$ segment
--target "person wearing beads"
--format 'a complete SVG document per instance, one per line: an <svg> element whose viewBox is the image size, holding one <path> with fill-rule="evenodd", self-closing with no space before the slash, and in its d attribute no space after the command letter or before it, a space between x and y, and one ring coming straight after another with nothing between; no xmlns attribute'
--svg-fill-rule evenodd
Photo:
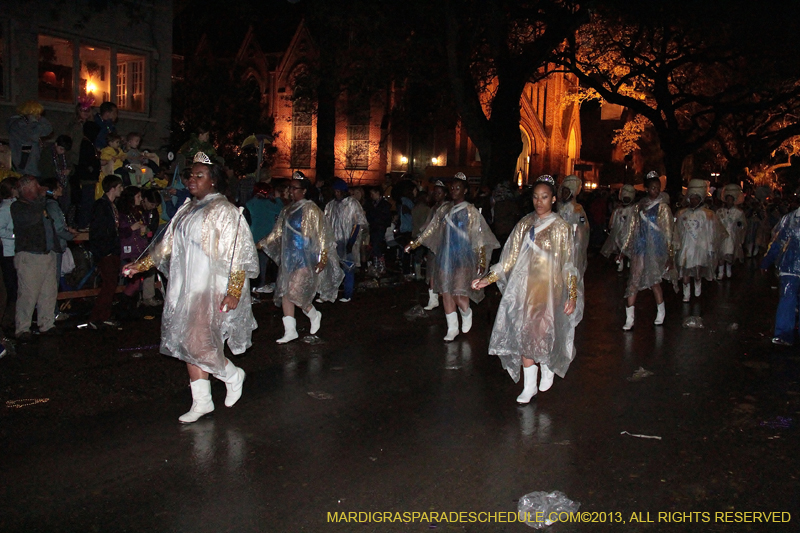
<svg viewBox="0 0 800 533"><path fill-rule="evenodd" d="M241 354L252 345L252 332L257 326L252 312L248 278L258 276L259 265L250 229L238 210L224 195L226 182L223 170L201 151L195 155L188 182L188 189L193 198L180 207L159 239L155 241L145 257L124 267L123 272L128 278L155 267L169 278L162 318L161 353L177 358L187 363L193 401L191 409L178 419L183 423L191 423L214 410L209 379L210 374L225 382L227 390L225 405L231 408L241 397L245 373L224 356L225 341L233 354Z"/></svg>
<svg viewBox="0 0 800 533"><path fill-rule="evenodd" d="M573 227L554 212L556 201L556 186L553 177L544 174L536 180L533 191L534 212L522 218L514 228L502 251L499 262L491 267L487 275L472 282L473 289L481 290L492 283L497 283L502 295L489 344L489 354L499 356L503 366L515 382L519 381L521 365L524 378L524 389L517 399L518 404L527 404L540 391L546 391L552 386L555 374L564 377L575 354L574 333L577 322L575 314L578 303L578 270L574 263ZM541 368L541 381L537 384L538 369Z"/></svg>
<svg viewBox="0 0 800 533"><path fill-rule="evenodd" d="M662 325L665 318L665 307L661 282L662 278L669 278L668 271L675 277L672 269L673 259L673 219L666 195L661 193L661 183L657 172L652 171L647 174L644 184L648 195L636 204L630 216L626 231L622 237L618 261L623 261L625 256L629 257L631 268L626 291L624 296L627 300L626 305L626 321L622 329L628 331L633 328L635 318L634 311L638 292L652 288L657 306L655 325Z"/></svg>
<svg viewBox="0 0 800 533"><path fill-rule="evenodd" d="M744 257L743 245L746 231L746 221L744 212L738 205L743 199L743 191L738 184L733 183L725 186L722 190L721 196L726 205L716 210L716 216L727 231L727 235L722 244L720 262L718 268L717 279L722 280L727 272L728 279L732 277L732 265L735 260L743 261Z"/></svg>
<svg viewBox="0 0 800 533"><path fill-rule="evenodd" d="M491 256L492 250L501 247L481 213L470 203L465 200L468 185L466 176L459 171L450 184L451 201L445 202L436 211L424 231L413 241L405 247L406 253L423 245L427 246L434 254L432 290L442 295L442 301L446 315L447 333L444 339L447 343L454 340L459 331L457 307L462 317L461 332L466 333L470 331L473 317L469 300L479 303L484 298L483 289L476 290L471 287L471 282L475 275L482 275L486 268L486 258Z"/></svg>
<svg viewBox="0 0 800 533"><path fill-rule="evenodd" d="M322 313L313 306L313 298L318 293L322 301L332 302L336 300L339 286L344 278L344 273L340 267L336 241L331 227L326 220L324 214L309 197L314 189L310 181L302 172L295 171L289 187L292 203L283 208L271 233L258 242L258 248L265 250L267 254L279 267L279 271L274 294L274 303L283 309L284 335L275 342L283 344L298 338L295 314L295 308L300 307L311 322L310 333L315 334L320 328Z"/></svg>

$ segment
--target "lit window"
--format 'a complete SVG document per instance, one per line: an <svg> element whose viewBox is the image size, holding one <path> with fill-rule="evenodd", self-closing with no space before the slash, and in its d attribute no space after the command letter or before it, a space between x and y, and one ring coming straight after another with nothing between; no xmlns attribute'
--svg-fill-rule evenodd
<svg viewBox="0 0 800 533"><path fill-rule="evenodd" d="M346 169L368 170L370 145L369 138L369 129L370 117L369 100L358 102L353 104L348 114L347 138Z"/></svg>
<svg viewBox="0 0 800 533"><path fill-rule="evenodd" d="M144 56L125 53L119 53L117 56L117 104L120 109L137 112L143 112L145 108L145 60Z"/></svg>
<svg viewBox="0 0 800 533"><path fill-rule="evenodd" d="M110 75L111 53L109 49L95 46L82 45L80 48L80 67L79 82L80 94L92 96L97 104L110 100Z"/></svg>
<svg viewBox="0 0 800 533"><path fill-rule="evenodd" d="M83 43L78 47L76 42L47 35L38 35L39 52L38 67L38 93L40 99L53 101L74 103L78 96L87 95L94 97L95 105L108 101L116 102L120 109L135 112L146 112L146 86L147 64L145 55L125 52L113 53L110 48ZM0 98L3 94L3 54L4 50L2 29L0 26ZM116 62L116 73L111 70L112 62ZM78 52L77 59L75 55L76 47Z"/></svg>
<svg viewBox="0 0 800 533"><path fill-rule="evenodd" d="M291 164L293 168L311 168L312 119L311 106L307 99L301 98L293 102L292 113L292 135L291 158Z"/></svg>
<svg viewBox="0 0 800 533"><path fill-rule="evenodd" d="M42 35L38 36L38 94L40 99L71 103L74 101L73 86L73 75L74 49L72 43L68 40Z"/></svg>

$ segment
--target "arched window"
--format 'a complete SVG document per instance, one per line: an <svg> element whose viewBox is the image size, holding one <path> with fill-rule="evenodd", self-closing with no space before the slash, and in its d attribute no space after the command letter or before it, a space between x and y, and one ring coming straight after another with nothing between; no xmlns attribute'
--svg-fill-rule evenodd
<svg viewBox="0 0 800 533"><path fill-rule="evenodd" d="M574 128L571 128L567 143L567 150L566 167L563 171L568 175L573 173L576 159L577 155L577 138L576 133Z"/></svg>
<svg viewBox="0 0 800 533"><path fill-rule="evenodd" d="M291 164L292 168L311 168L313 109L313 102L310 95L306 66L298 66L292 76L292 129Z"/></svg>

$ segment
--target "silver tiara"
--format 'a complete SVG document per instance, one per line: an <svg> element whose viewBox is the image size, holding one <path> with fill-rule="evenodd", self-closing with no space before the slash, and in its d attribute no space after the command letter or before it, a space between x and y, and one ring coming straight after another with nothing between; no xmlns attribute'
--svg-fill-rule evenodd
<svg viewBox="0 0 800 533"><path fill-rule="evenodd" d="M553 177L549 175L542 175L536 179L536 183L547 183L555 187L555 182Z"/></svg>
<svg viewBox="0 0 800 533"><path fill-rule="evenodd" d="M646 176L647 179L659 178L659 176L658 172L654 171L650 171Z"/></svg>
<svg viewBox="0 0 800 533"><path fill-rule="evenodd" d="M213 163L209 157L203 152L197 152L194 157L193 162L194 163L199 163L207 165L212 165Z"/></svg>
<svg viewBox="0 0 800 533"><path fill-rule="evenodd" d="M436 187L446 188L445 184L440 180L437 180L434 184L435 188Z"/></svg>
<svg viewBox="0 0 800 533"><path fill-rule="evenodd" d="M467 177L466 176L463 172L459 172L455 174L454 178L459 180L466 181L467 181Z"/></svg>
<svg viewBox="0 0 800 533"><path fill-rule="evenodd" d="M305 179L305 175L301 172L299 171L295 171L292 176L292 179L296 180L300 180Z"/></svg>

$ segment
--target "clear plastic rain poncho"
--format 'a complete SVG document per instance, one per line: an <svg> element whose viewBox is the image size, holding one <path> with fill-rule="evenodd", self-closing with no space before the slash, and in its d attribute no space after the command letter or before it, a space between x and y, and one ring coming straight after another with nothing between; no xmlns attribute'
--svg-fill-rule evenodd
<svg viewBox="0 0 800 533"><path fill-rule="evenodd" d="M569 297L569 277L580 275L573 262L573 229L558 215L553 213L540 219L533 212L520 220L503 248L499 263L490 268L498 277L497 283L502 295L489 345L489 353L500 357L503 366L515 382L519 380L522 357L544 364L563 378L575 356L574 331L578 321L575 313L569 316L564 313L564 307Z"/></svg>
<svg viewBox="0 0 800 533"><path fill-rule="evenodd" d="M168 279L162 318L161 353L178 358L216 376L225 374L224 344L226 340L233 354L241 354L251 346L251 333L257 326L252 312L248 278L258 277L259 265L253 240L249 227L237 208L220 193L212 193L199 200L186 201L180 208L151 250L150 255L156 266ZM225 313L218 310L227 292L230 273L245 272L245 278L237 308Z"/></svg>
<svg viewBox="0 0 800 533"><path fill-rule="evenodd" d="M625 235L622 240L621 252L631 260L631 270L625 297L633 296L642 290L648 289L665 279L671 280L675 277L667 271L673 237L673 217L665 195L659 195L655 200L645 197L634 206Z"/></svg>
<svg viewBox="0 0 800 533"><path fill-rule="evenodd" d="M716 211L717 218L727 231L727 235L723 241L721 247L721 258L728 262L732 262L736 260L742 261L744 257L743 245L747 228L747 224L743 210L735 206L730 208L725 207L721 208Z"/></svg>
<svg viewBox="0 0 800 533"><path fill-rule="evenodd" d="M765 269L774 263L781 275L789 275L800 276L800 208L782 217L775 229L775 237L769 246L761 264L761 268Z"/></svg>
<svg viewBox="0 0 800 533"><path fill-rule="evenodd" d="M432 283L434 267L433 267L435 260L435 254L426 246L425 260L426 268L426 283L430 286ZM439 207L441 207L441 203L433 207L428 214L425 222L420 229L420 235L423 234L430 223Z"/></svg>
<svg viewBox="0 0 800 533"><path fill-rule="evenodd" d="M590 230L588 219L582 206L576 202L558 203L558 213L573 229L573 237L575 249L574 258L574 263L582 278L586 270L588 262L588 249Z"/></svg>
<svg viewBox="0 0 800 533"><path fill-rule="evenodd" d="M720 252L723 240L727 237L727 232L713 211L701 206L694 208L688 207L680 210L676 216L674 237L675 259L675 267L680 277L693 277L697 279L704 278L710 281L715 280L716 270L721 258Z"/></svg>
<svg viewBox="0 0 800 533"><path fill-rule="evenodd" d="M347 196L340 201L332 200L325 206L325 216L333 231L338 256L344 269L353 269L361 265L360 247L364 236L369 235L365 212L359 202L353 196ZM360 225L360 232L354 243L351 254L346 253L347 244L352 235L355 225Z"/></svg>
<svg viewBox="0 0 800 533"><path fill-rule="evenodd" d="M578 297L576 308L573 317L576 325L582 320L584 309L584 300L585 291L584 276L588 263L588 248L590 232L590 228L586 214L582 206L576 202L558 203L558 215L573 228L573 244L574 248L573 257L573 263L578 271L578 281L577 285Z"/></svg>
<svg viewBox="0 0 800 533"><path fill-rule="evenodd" d="M319 293L321 300L332 302L336 299L339 286L344 278L344 274L340 266L333 232L322 211L312 201L304 199L286 206L281 212L271 233L259 242L259 246L263 248L269 257L280 267L274 296L275 305L280 307L283 297L305 310L311 306L315 295ZM328 259L322 272L316 273L315 268L324 257Z"/></svg>
<svg viewBox="0 0 800 533"><path fill-rule="evenodd" d="M634 210L635 204L631 204L626 206L619 206L613 211L610 223L609 234L604 244L601 249L601 254L607 258L620 252L622 248L624 239L627 234L629 223Z"/></svg>
<svg viewBox="0 0 800 533"><path fill-rule="evenodd" d="M445 202L434 214L429 224L416 240L418 244L428 247L434 254L432 281L432 290L437 293L458 296L467 296L476 303L480 302L484 296L483 290L475 291L470 287L477 274L482 253L484 258L490 257L493 250L501 247L481 213L470 203L464 201L456 205L451 202Z"/></svg>

